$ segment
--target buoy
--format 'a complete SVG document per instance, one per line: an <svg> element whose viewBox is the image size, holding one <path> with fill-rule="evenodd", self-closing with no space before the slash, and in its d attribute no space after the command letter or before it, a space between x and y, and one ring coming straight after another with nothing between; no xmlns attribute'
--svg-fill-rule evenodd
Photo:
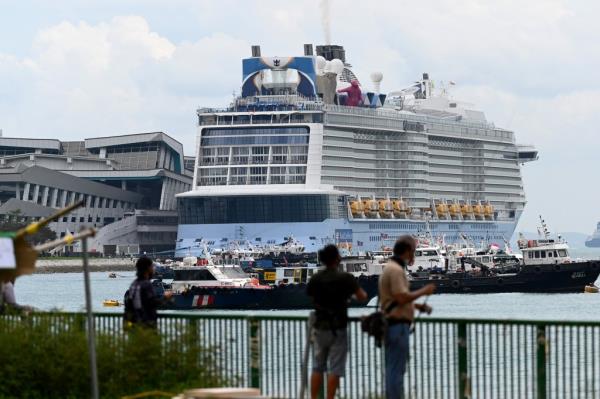
<svg viewBox="0 0 600 399"><path fill-rule="evenodd" d="M116 307L121 306L121 303L117 300L104 300L103 302L103 306L108 307Z"/></svg>
<svg viewBox="0 0 600 399"><path fill-rule="evenodd" d="M588 284L590 285L586 285L584 291L586 293L597 293L599 292L599 288L593 284Z"/></svg>

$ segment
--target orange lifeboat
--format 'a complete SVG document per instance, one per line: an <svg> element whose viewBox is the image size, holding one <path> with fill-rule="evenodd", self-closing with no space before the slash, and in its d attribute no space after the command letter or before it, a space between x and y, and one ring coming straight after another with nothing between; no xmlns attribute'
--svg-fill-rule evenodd
<svg viewBox="0 0 600 399"><path fill-rule="evenodd" d="M450 205L449 210L452 219L457 219L460 217L461 211L460 205L456 203L454 203Z"/></svg>
<svg viewBox="0 0 600 399"><path fill-rule="evenodd" d="M364 214L364 207L362 202L357 200L352 200L354 201L350 201L350 206L351 212L354 217L362 217Z"/></svg>
<svg viewBox="0 0 600 399"><path fill-rule="evenodd" d="M410 209L407 204L406 202L401 199L397 200L393 200L392 203L394 216L401 218L403 218L407 217L410 213Z"/></svg>
<svg viewBox="0 0 600 399"><path fill-rule="evenodd" d="M438 215L439 218L444 219L446 218L448 211L449 210L447 205L442 203L441 203L437 205L436 206L436 211Z"/></svg>
<svg viewBox="0 0 600 399"><path fill-rule="evenodd" d="M483 218L484 210L482 205L480 204L476 204L473 208L476 220L477 219L481 219Z"/></svg>
<svg viewBox="0 0 600 399"><path fill-rule="evenodd" d="M378 217L378 213L379 207L377 201L373 199L366 199L368 200L363 200L363 207L365 215L370 218L376 218Z"/></svg>
<svg viewBox="0 0 600 399"><path fill-rule="evenodd" d="M493 219L494 211L494 209L492 205L488 204L484 206L484 215L486 219Z"/></svg>
<svg viewBox="0 0 600 399"><path fill-rule="evenodd" d="M471 218L473 213L473 206L469 204L465 204L461 206L461 211L464 219L465 218Z"/></svg>
<svg viewBox="0 0 600 399"><path fill-rule="evenodd" d="M392 218L393 216L393 206L392 202L388 199L381 199L378 201L379 209L379 213L381 217L386 218Z"/></svg>

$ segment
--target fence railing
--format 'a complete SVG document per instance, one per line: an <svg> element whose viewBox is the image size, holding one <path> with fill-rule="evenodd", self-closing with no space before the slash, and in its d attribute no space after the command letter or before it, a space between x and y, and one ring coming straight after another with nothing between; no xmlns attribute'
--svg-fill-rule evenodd
<svg viewBox="0 0 600 399"><path fill-rule="evenodd" d="M406 398L600 398L600 364L597 358L600 345L600 323L588 322L526 321L423 318L416 323L410 346L410 359L405 380ZM162 314L159 320L159 330L163 340L176 340L191 331L199 344L211 349L224 377L240 386L259 387L264 394L271 397L298 397L302 380L302 364L307 335L307 319L303 317L205 314ZM349 327L349 354L345 377L342 381L339 396L343 398L384 398L382 350L376 347L372 339L360 331L360 323L354 318ZM61 334L62 326L84 317L78 313L42 313L30 315L25 319L11 317L13 323L49 322L56 326L52 333ZM124 333L120 313L99 313L94 315L97 331L111 334L118 337Z"/></svg>

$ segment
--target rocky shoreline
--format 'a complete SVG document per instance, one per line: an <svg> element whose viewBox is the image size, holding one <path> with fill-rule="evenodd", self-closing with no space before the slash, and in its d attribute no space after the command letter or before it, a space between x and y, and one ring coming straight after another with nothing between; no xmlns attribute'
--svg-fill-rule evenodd
<svg viewBox="0 0 600 399"><path fill-rule="evenodd" d="M81 258L75 258L71 259L39 259L36 264L35 274L62 273L70 273L81 272L83 271L82 260ZM112 272L135 271L135 259L123 258L118 258L114 259L108 258L91 258L89 261L89 270L92 272Z"/></svg>

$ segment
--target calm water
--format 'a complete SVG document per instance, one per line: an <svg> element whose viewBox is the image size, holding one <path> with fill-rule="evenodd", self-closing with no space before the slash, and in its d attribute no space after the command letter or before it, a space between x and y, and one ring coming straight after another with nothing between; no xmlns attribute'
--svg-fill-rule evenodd
<svg viewBox="0 0 600 399"><path fill-rule="evenodd" d="M507 293L503 294L444 294L432 296L427 302L434 307L433 316L442 317L534 319L569 320L600 320L600 294L538 294ZM83 279L81 273L59 273L55 274L40 274L20 277L15 285L18 303L30 305L42 310L57 309L67 311L80 311L84 309L84 298ZM121 312L122 308L102 307L103 299L120 299L134 277L134 273L119 273L119 277L115 279L108 278L108 272L96 272L91 274L93 306L95 311ZM266 311L260 313L290 315L304 315L308 311ZM352 314L357 315L368 313L371 309L351 309ZM228 313L247 314L247 312L231 311ZM209 311L220 313L224 311Z"/></svg>

